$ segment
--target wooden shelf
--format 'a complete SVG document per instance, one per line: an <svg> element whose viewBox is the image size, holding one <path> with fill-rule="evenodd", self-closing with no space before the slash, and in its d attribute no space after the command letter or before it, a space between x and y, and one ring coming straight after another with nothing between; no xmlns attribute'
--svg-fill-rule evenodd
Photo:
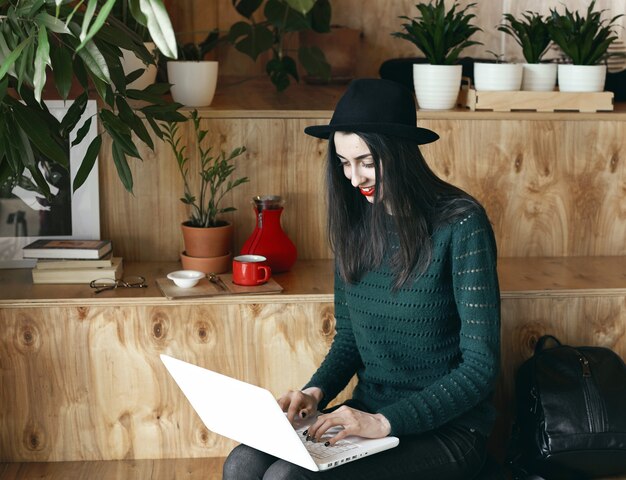
<svg viewBox="0 0 626 480"><path fill-rule="evenodd" d="M197 108L202 118L283 118L330 119L337 102L346 89L346 85L309 85L303 82L291 85L287 90L278 93L266 77L220 77L213 102L210 107ZM626 104L618 103L612 112L537 112L533 111L513 112L474 111L459 107L455 109L439 111L433 110L418 110L418 120L423 119L443 120L476 119L488 120L493 119L554 120L611 120L626 121Z"/></svg>
<svg viewBox="0 0 626 480"><path fill-rule="evenodd" d="M162 295L155 282L157 278L165 277L168 272L179 269L180 265L174 262L134 262L125 266L125 275L141 275L145 277L149 286L145 289L121 289L95 294L88 285L74 284L60 285L32 284L30 269L0 270L0 305L7 307L62 304L99 305L153 304L158 305L193 303L230 304L282 303L333 302L333 260L306 260L297 262L291 272L274 275L275 280L285 289L277 294L230 296L169 300ZM538 257L532 258L499 258L499 277L502 298L562 296L626 295L626 257Z"/></svg>

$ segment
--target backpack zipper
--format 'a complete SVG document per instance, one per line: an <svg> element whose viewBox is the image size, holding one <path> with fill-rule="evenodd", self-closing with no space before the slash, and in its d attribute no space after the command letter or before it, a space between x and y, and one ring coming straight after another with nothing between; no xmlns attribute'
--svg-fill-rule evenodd
<svg viewBox="0 0 626 480"><path fill-rule="evenodd" d="M606 430L606 420L604 414L603 402L600 396L590 367L589 360L582 353L577 350L573 349L578 356L582 371L583 387L583 392L588 419L588 424L590 432L594 433L598 432L602 432Z"/></svg>

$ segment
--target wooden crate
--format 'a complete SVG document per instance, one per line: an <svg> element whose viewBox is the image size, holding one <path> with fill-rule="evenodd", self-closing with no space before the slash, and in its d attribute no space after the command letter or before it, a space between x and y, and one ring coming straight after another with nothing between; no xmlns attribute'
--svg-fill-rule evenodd
<svg viewBox="0 0 626 480"><path fill-rule="evenodd" d="M614 92L565 92L555 91L545 92L523 91L478 91L473 88L463 87L460 92L458 104L471 110L512 111L534 111L541 112L570 111L587 112L610 111L614 109L613 100Z"/></svg>

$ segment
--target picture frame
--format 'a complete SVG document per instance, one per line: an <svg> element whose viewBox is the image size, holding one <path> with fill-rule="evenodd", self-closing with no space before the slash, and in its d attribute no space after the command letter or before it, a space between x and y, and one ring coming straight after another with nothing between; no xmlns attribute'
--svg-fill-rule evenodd
<svg viewBox="0 0 626 480"><path fill-rule="evenodd" d="M44 238L63 239L100 239L100 231L98 161L97 159L87 179L76 192L72 192L72 184L89 145L97 135L97 106L95 100L88 100L85 110L75 129L70 133L69 152L70 168L68 178L61 182L62 188L54 187L55 198L63 198L51 213L49 207L41 208L41 203L32 192L17 188L12 191L11 198L0 198L0 268L31 268L36 264L36 259L23 259L22 248L36 240ZM60 100L45 100L46 105L52 115L61 121L73 102ZM79 129L90 116L92 121L86 135L78 145L71 146ZM42 228L44 217L47 225L54 224L54 227ZM61 222L58 217L64 217Z"/></svg>

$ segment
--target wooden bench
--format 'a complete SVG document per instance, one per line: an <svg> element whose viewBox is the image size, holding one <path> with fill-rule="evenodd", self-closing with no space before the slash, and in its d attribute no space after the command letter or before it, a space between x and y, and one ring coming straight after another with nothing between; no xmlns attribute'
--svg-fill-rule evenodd
<svg viewBox="0 0 626 480"><path fill-rule="evenodd" d="M95 297L85 285L31 285L28 271L0 271L0 378L4 389L0 390L0 462L58 462L94 460L225 457L234 444L206 430L158 361L158 353L168 353L269 388L276 395L305 381L323 358L332 340L334 321L332 315L332 260L298 262L292 272L275 276L284 289L281 294L171 301L161 295L154 282L177 265L164 263L129 263L126 268L127 275L144 274L151 287L133 291L121 289ZM501 258L499 264L502 305L502 374L494 397L500 413L490 447L496 457L502 460L512 418L513 376L518 365L531 355L537 337L550 332L566 343L607 345L626 359L626 257L558 257L550 258ZM145 463L111 463L113 469ZM10 469L31 467L10 465Z"/></svg>

